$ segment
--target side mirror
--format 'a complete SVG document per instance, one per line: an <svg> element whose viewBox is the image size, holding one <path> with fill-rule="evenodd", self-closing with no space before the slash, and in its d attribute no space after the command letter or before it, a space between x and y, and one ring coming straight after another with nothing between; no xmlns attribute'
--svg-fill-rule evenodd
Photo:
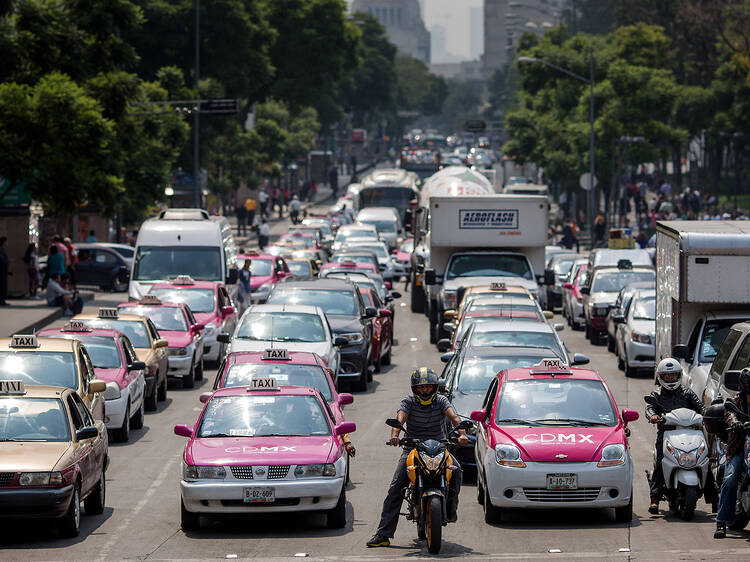
<svg viewBox="0 0 750 562"><path fill-rule="evenodd" d="M381 317L386 317L384 318L392 317L392 313L389 309L385 308L383 308L378 310L378 316Z"/></svg>
<svg viewBox="0 0 750 562"><path fill-rule="evenodd" d="M453 357L455 354L455 352L451 351L444 353L440 356L440 360L444 363L448 363Z"/></svg>
<svg viewBox="0 0 750 562"><path fill-rule="evenodd" d="M731 391L739 391L739 378L741 371L739 370L729 370L724 373L723 378L723 384L725 388Z"/></svg>
<svg viewBox="0 0 750 562"><path fill-rule="evenodd" d="M583 354L577 353L573 354L572 366L576 366L585 365L589 363L590 361L589 357Z"/></svg>
<svg viewBox="0 0 750 562"><path fill-rule="evenodd" d="M399 420L395 418L388 418L385 423L389 426L393 428L395 428L403 430L403 426Z"/></svg>
<svg viewBox="0 0 750 562"><path fill-rule="evenodd" d="M623 421L626 425L631 422L636 421L639 417L639 412L635 410L626 408L622 410L622 417Z"/></svg>
<svg viewBox="0 0 750 562"><path fill-rule="evenodd" d="M106 382L96 379L89 382L89 394L92 394L105 392L106 388ZM145 364L144 367L145 369Z"/></svg>
<svg viewBox="0 0 750 562"><path fill-rule="evenodd" d="M199 399L200 402L205 404L210 398L212 394L211 392L204 392L200 394Z"/></svg>
<svg viewBox="0 0 750 562"><path fill-rule="evenodd" d="M457 425L456 425L454 429L459 430L461 429L466 430L470 429L474 427L474 425L471 421L467 420L463 420Z"/></svg>
<svg viewBox="0 0 750 562"><path fill-rule="evenodd" d="M238 279L238 270L237 268L233 268L228 271L228 273L226 277L226 284L236 284Z"/></svg>
<svg viewBox="0 0 750 562"><path fill-rule="evenodd" d="M625 322L625 318L623 314L619 313L613 313L612 316L612 321L616 324L622 324Z"/></svg>
<svg viewBox="0 0 750 562"><path fill-rule="evenodd" d="M141 361L135 361L130 365L128 367L128 371L136 371L145 370L146 366L145 362Z"/></svg>
<svg viewBox="0 0 750 562"><path fill-rule="evenodd" d="M555 278L555 274L554 270L550 269L546 269L544 272L544 284L550 286L554 286L555 284L556 279Z"/></svg>
<svg viewBox="0 0 750 562"><path fill-rule="evenodd" d="M425 268L424 273L424 284L429 286L436 284L436 273L434 268Z"/></svg>
<svg viewBox="0 0 750 562"><path fill-rule="evenodd" d="M159 339L154 342L154 347L158 349L159 348L167 348L168 346L168 341L164 339Z"/></svg>
<svg viewBox="0 0 750 562"><path fill-rule="evenodd" d="M454 320L457 316L457 310L453 309L450 309L445 311L443 315L445 320Z"/></svg>
<svg viewBox="0 0 750 562"><path fill-rule="evenodd" d="M231 343L231 335L227 333L223 332L217 335L217 342L222 343Z"/></svg>
<svg viewBox="0 0 750 562"><path fill-rule="evenodd" d="M687 345L683 344L678 344L673 346L672 351L672 357L679 359L689 360L689 349Z"/></svg>
<svg viewBox="0 0 750 562"><path fill-rule="evenodd" d="M585 295L589 295L590 294L590 290L589 287L586 287L584 286L580 288L580 293Z"/></svg>
<svg viewBox="0 0 750 562"><path fill-rule="evenodd" d="M99 434L98 430L96 426L86 426L76 431L76 440L80 441L88 439L96 438Z"/></svg>
<svg viewBox="0 0 750 562"><path fill-rule="evenodd" d="M189 438L193 438L194 431L192 427L187 425L182 424L174 425L174 431L175 435Z"/></svg>
<svg viewBox="0 0 750 562"><path fill-rule="evenodd" d="M356 424L350 421L348 422L343 422L335 427L335 434L338 436L355 432L356 430Z"/></svg>
<svg viewBox="0 0 750 562"><path fill-rule="evenodd" d="M388 288L388 290L392 289L392 283L389 281L385 281L384 284L387 290Z"/></svg>
<svg viewBox="0 0 750 562"><path fill-rule="evenodd" d="M561 323L557 323L555 324L554 325L554 330L559 332L564 330L565 325Z"/></svg>
<svg viewBox="0 0 750 562"><path fill-rule="evenodd" d="M565 282L567 283L564 283L563 288L567 290L573 290L573 284L569 282Z"/></svg>
<svg viewBox="0 0 750 562"><path fill-rule="evenodd" d="M544 310L543 313L544 318L548 320L550 320L554 318L554 314L553 312L548 310Z"/></svg>
<svg viewBox="0 0 750 562"><path fill-rule="evenodd" d="M194 324L192 328L193 328L194 332L199 332L205 329L205 324L203 323L196 323L198 324Z"/></svg>
<svg viewBox="0 0 750 562"><path fill-rule="evenodd" d="M487 417L487 411L483 409L478 409L480 410L475 410L471 412L470 417L474 421L482 423L486 421Z"/></svg>
<svg viewBox="0 0 750 562"><path fill-rule="evenodd" d="M222 316L229 316L235 313L235 308L232 306L224 306L221 308L221 312Z"/></svg>
<svg viewBox="0 0 750 562"><path fill-rule="evenodd" d="M448 351L451 347L452 346L451 341L451 340L447 338L442 338L444 339L440 339L437 343L437 347L439 351L444 352Z"/></svg>
<svg viewBox="0 0 750 562"><path fill-rule="evenodd" d="M341 336L335 336L333 342L335 347L342 347L347 345L348 341L345 337Z"/></svg>
<svg viewBox="0 0 750 562"><path fill-rule="evenodd" d="M364 317L367 318L372 318L377 317L378 313L377 309L373 307L366 307Z"/></svg>
<svg viewBox="0 0 750 562"><path fill-rule="evenodd" d="M391 291L391 292L390 296L394 299L397 299L402 297L402 294L399 292L395 291Z"/></svg>
<svg viewBox="0 0 750 562"><path fill-rule="evenodd" d="M351 404L354 402L354 398L352 394L346 393L340 393L338 396L338 400L340 405L342 406Z"/></svg>

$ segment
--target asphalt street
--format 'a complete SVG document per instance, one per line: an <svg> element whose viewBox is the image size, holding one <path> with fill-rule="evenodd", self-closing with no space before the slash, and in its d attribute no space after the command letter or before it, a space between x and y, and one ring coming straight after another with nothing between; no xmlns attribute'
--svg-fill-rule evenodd
<svg viewBox="0 0 750 562"><path fill-rule="evenodd" d="M106 560L129 559L180 560L289 558L304 554L314 559L347 560L428 557L425 544L416 540L416 526L402 518L391 548L367 549L364 544L376 528L381 506L399 451L384 445L390 431L382 422L393 414L402 396L409 392L408 375L415 366L426 365L442 371L439 353L428 343L426 317L408 312L408 293L396 304L396 343L393 364L376 375L368 393L356 393L354 404L346 408L347 418L356 422L359 429L352 436L358 451L351 470L352 483L347 490L349 522L344 530L327 530L324 516L314 514L253 516L230 520L206 519L200 532L183 533L179 524L179 485L180 457L186 440L172 433L176 423L194 423L200 410L199 394L209 387L216 370L207 369L207 377L191 391L171 386L167 403L160 403L158 412L147 414L145 428L133 432L130 443L110 445L111 464L107 474L107 508L101 516L82 517L81 534L77 539L60 539L53 527L33 521L3 525L0 531L0 560ZM512 512L509 522L491 526L485 524L473 481L466 482L461 494L458 522L445 528L442 557L465 557L469 559L677 559L747 559L750 554L750 532L732 533L724 541L713 540L714 519L707 505L700 500L693 522L685 522L665 515L651 516L647 513L648 493L644 471L651 468L653 429L642 419L632 425L632 451L636 468L634 519L629 525L615 523L611 512L603 510L563 510ZM653 388L650 377L626 379L604 346L591 347L582 334L566 328L562 335L570 350L591 356L591 366L602 374L614 392L618 405L643 410L643 396ZM114 304L126 295L109 295ZM98 299L96 307L108 302Z"/></svg>

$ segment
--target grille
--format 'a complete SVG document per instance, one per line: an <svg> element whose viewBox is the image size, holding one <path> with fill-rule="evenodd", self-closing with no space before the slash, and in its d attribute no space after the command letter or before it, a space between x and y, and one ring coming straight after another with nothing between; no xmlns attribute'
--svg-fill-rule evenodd
<svg viewBox="0 0 750 562"><path fill-rule="evenodd" d="M597 500L601 488L596 488L581 488L573 490L549 490L545 488L524 488L524 494L529 501L546 502L584 502Z"/></svg>
<svg viewBox="0 0 750 562"><path fill-rule="evenodd" d="M12 482L14 477L14 473L12 472L0 472L0 487L6 487L10 486Z"/></svg>
<svg viewBox="0 0 750 562"><path fill-rule="evenodd" d="M230 466L231 471L234 478L239 479L253 479L253 466Z"/></svg>
<svg viewBox="0 0 750 562"><path fill-rule="evenodd" d="M286 477L289 471L289 465L272 465L268 467L267 479L282 479Z"/></svg>

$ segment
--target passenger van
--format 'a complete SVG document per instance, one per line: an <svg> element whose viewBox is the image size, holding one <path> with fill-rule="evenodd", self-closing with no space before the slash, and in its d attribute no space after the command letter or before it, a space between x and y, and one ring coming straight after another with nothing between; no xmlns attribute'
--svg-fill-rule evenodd
<svg viewBox="0 0 750 562"><path fill-rule="evenodd" d="M169 281L180 275L188 275L197 281L220 281L226 283L231 296L235 297L238 272L236 260L237 251L229 223L225 220L212 219L205 211L194 209L192 214L183 209L146 220L139 230L129 285L129 300L140 300L154 283Z"/></svg>

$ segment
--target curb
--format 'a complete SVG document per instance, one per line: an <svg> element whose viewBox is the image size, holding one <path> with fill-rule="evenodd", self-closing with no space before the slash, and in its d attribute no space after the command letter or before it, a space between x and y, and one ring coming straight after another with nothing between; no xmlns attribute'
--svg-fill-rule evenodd
<svg viewBox="0 0 750 562"><path fill-rule="evenodd" d="M34 333L63 316L63 312L59 307L42 318L20 329L14 330L14 333L19 333L23 334ZM84 293L79 293L84 303L93 301L95 297L94 293L88 292L82 292Z"/></svg>

